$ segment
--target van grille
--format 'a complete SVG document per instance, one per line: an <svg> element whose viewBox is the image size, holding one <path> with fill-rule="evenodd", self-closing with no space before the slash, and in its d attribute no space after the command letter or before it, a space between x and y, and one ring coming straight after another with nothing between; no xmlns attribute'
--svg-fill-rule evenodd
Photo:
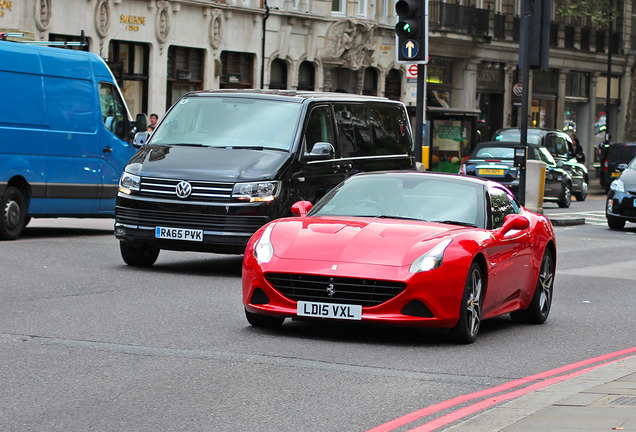
<svg viewBox="0 0 636 432"><path fill-rule="evenodd" d="M118 206L116 209L116 219L118 223L130 225L137 225L154 227L159 226L199 229L206 231L217 231L227 233L239 233L252 234L270 220L265 216L218 215L182 212L163 211L143 209L133 209Z"/></svg>
<svg viewBox="0 0 636 432"><path fill-rule="evenodd" d="M185 201L190 200L214 202L229 202L230 200L234 184L228 183L197 181L188 181L192 187L192 193ZM176 186L183 180L168 179L148 177L142 177L139 194L140 196L182 199L176 197Z"/></svg>
<svg viewBox="0 0 636 432"><path fill-rule="evenodd" d="M406 283L371 279L349 278L299 274L275 273L266 273L265 277L269 283L286 297L295 301L313 301L329 303L356 304L365 307L376 306L393 298L406 289ZM331 297L328 293L327 288L332 284L335 291Z"/></svg>

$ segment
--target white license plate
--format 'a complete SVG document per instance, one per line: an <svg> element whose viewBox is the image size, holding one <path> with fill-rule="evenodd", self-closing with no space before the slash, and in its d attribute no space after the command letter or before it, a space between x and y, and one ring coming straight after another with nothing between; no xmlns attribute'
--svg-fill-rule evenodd
<svg viewBox="0 0 636 432"><path fill-rule="evenodd" d="M298 301L297 304L297 315L302 316L353 320L361 320L362 312L362 305L354 305L338 304L314 302Z"/></svg>
<svg viewBox="0 0 636 432"><path fill-rule="evenodd" d="M189 241L196 241L203 242L203 231L201 230L179 228L159 227L155 227L155 238L164 239L182 240Z"/></svg>

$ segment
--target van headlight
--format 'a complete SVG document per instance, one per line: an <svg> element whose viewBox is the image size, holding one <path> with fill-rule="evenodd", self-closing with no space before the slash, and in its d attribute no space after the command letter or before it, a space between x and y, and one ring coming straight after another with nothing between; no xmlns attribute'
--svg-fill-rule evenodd
<svg viewBox="0 0 636 432"><path fill-rule="evenodd" d="M138 192L140 187L141 178L140 176L131 174L127 172L124 172L120 180L119 185L119 191L125 194L129 195L134 192Z"/></svg>
<svg viewBox="0 0 636 432"><path fill-rule="evenodd" d="M430 250L413 261L410 268L410 273L416 273L429 271L439 267L442 265L444 253L446 249L452 241L452 239L445 239L440 242Z"/></svg>
<svg viewBox="0 0 636 432"><path fill-rule="evenodd" d="M264 202L273 201L280 189L280 182L276 181L263 181L259 182L253 182L239 183L235 184L232 193L232 198L252 202Z"/></svg>

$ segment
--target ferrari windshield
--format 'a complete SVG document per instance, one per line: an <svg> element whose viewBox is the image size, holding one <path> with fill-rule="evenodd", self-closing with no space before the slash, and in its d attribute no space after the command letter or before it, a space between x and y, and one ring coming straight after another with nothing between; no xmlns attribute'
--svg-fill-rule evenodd
<svg viewBox="0 0 636 432"><path fill-rule="evenodd" d="M274 149L287 151L291 150L298 125L303 104L292 102L232 97L198 97L182 98L162 122L152 136L150 144L167 145L179 145L239 148Z"/></svg>
<svg viewBox="0 0 636 432"><path fill-rule="evenodd" d="M383 173L355 176L349 179L316 204L309 214L311 216L350 216L410 219L485 228L484 206L485 196L483 185L466 179L409 173Z"/></svg>

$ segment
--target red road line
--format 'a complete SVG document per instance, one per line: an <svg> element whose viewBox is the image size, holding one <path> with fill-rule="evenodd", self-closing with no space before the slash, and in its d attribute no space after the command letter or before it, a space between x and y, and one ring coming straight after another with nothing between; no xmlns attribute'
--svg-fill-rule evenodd
<svg viewBox="0 0 636 432"><path fill-rule="evenodd" d="M630 348L584 360L537 374L505 383L501 385L480 391L456 397L424 408L405 415L371 429L367 432L388 432L402 426L432 414L475 399L506 391L516 387L542 379L548 378L583 367L629 354L636 353L636 347Z"/></svg>
<svg viewBox="0 0 636 432"><path fill-rule="evenodd" d="M469 415L509 400L517 398L557 383L568 380L587 373L600 367L624 360L622 359L615 359L573 372L568 374L550 378L533 384L527 387L478 402L438 418L432 421L410 430L408 432L430 432L463 418Z"/></svg>

